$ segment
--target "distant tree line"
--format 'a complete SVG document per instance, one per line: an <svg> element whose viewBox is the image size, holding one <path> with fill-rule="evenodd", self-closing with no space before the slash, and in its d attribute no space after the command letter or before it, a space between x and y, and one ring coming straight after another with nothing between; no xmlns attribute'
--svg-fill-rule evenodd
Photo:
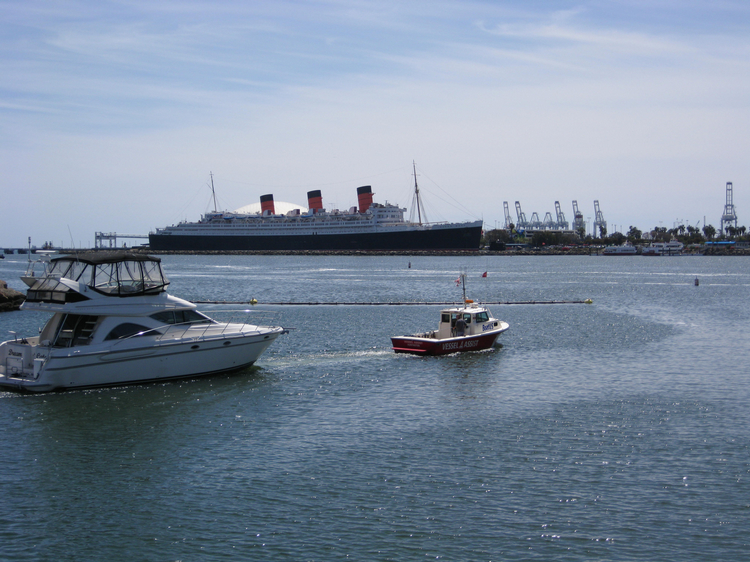
<svg viewBox="0 0 750 562"><path fill-rule="evenodd" d="M597 236L583 232L573 233L565 233L546 231L534 231L529 238L524 232L518 232L512 223L509 228L490 230L484 233L483 244L493 249L500 249L510 243L528 243L535 247L586 244L609 245L621 245L627 242L634 245L646 245L652 242L667 242L675 239L686 245L695 244L702 244L708 241L750 241L750 237L745 226L728 226L723 233L710 224L700 228L689 225L680 225L671 229L664 227L655 227L644 235L643 231L634 226L630 226L627 233L616 232L608 235L606 228L601 228Z"/></svg>

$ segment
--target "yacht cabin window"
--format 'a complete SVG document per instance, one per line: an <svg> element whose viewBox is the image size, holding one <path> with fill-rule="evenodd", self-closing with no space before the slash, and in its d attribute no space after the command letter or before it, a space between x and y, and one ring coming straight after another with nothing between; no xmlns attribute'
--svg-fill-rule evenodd
<svg viewBox="0 0 750 562"><path fill-rule="evenodd" d="M98 317L96 316L71 314L65 314L61 320L53 342L53 347L69 347L89 344L94 331L97 325Z"/></svg>
<svg viewBox="0 0 750 562"><path fill-rule="evenodd" d="M151 318L162 324L168 325L177 324L189 324L212 323L212 320L199 312L192 310L176 310L174 311L164 311L157 313L151 315Z"/></svg>
<svg viewBox="0 0 750 562"><path fill-rule="evenodd" d="M156 335L161 334L158 330L154 330L138 324L132 323L123 323L112 329L104 340L123 339L134 336L139 337L149 335Z"/></svg>

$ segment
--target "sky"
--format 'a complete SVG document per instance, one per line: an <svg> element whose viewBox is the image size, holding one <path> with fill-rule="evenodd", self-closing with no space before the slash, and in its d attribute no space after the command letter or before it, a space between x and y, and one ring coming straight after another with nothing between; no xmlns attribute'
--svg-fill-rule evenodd
<svg viewBox="0 0 750 562"><path fill-rule="evenodd" d="M52 244L91 248L97 231L139 235L182 220L196 220L213 206L210 187L212 178L221 211L240 208L271 192L276 200L306 205L306 191L321 189L325 208L347 209L356 204L356 186L372 185L375 200L412 207L413 165L430 221L484 220L487 229L504 224L503 202L520 203L525 215L553 213L556 200L571 223L573 199L591 224L597 199L610 232L661 226L719 224L726 198L726 182L733 182L733 200L740 225L750 225L750 3L744 0L420 1L320 0L300 1L0 0L0 162L2 193L0 247Z"/></svg>

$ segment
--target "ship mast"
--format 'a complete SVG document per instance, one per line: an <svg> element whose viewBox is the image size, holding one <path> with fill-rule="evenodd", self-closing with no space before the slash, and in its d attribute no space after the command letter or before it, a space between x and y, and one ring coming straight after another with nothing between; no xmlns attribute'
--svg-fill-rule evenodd
<svg viewBox="0 0 750 562"><path fill-rule="evenodd" d="M217 209L217 204L214 186L213 181L213 177L212 172L210 172L211 184L212 195L214 204L214 213L218 212Z"/></svg>
<svg viewBox="0 0 750 562"><path fill-rule="evenodd" d="M414 209L416 209L418 218L418 224L422 226L422 216L424 215L425 222L428 222L420 197L416 170L415 163L413 160L414 189L415 188L413 200L412 205L412 210L410 220L410 222L413 222Z"/></svg>

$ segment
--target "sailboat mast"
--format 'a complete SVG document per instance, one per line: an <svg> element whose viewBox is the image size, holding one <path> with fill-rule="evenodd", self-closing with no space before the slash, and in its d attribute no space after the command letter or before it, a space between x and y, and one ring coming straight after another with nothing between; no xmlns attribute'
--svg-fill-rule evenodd
<svg viewBox="0 0 750 562"><path fill-rule="evenodd" d="M421 226L422 223L421 214L421 203L419 194L419 190L417 181L417 177L415 163L413 160L413 169L415 185L415 197L418 216L418 222Z"/></svg>
<svg viewBox="0 0 750 562"><path fill-rule="evenodd" d="M211 184L212 194L214 205L214 212L217 212L217 204L214 186L212 172L210 172Z"/></svg>

